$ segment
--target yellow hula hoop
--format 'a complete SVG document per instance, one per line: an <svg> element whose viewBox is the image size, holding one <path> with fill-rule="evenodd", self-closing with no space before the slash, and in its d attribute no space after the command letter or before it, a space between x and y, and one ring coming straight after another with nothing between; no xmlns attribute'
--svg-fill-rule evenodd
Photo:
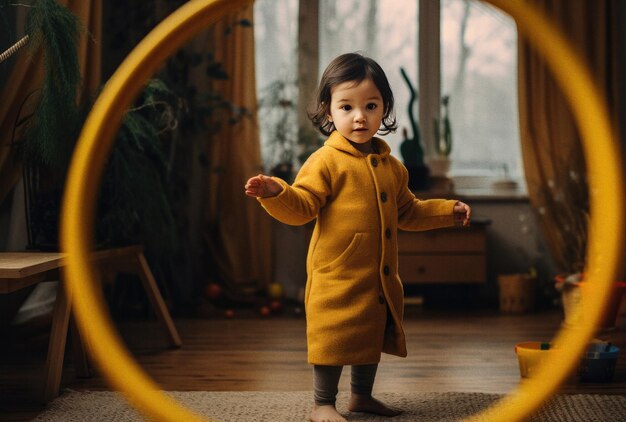
<svg viewBox="0 0 626 422"><path fill-rule="evenodd" d="M159 387L134 361L113 329L96 284L97 274L88 259L93 243L92 233L96 195L104 166L124 113L143 85L168 56L208 25L229 13L251 4L252 0L194 0L185 4L156 27L130 54L105 86L83 128L70 168L65 192L61 225L62 248L68 255L65 275L79 325L103 374L114 388L122 392L131 403L150 419L168 421L201 421L201 417L187 410L162 392ZM516 19L520 32L524 33L545 59L570 103L580 128L589 171L591 214L587 272L594 281L595 288L591 293L586 317L579 327L562 330L553 341L559 344L561 353L541 367L536 378L522 382L516 390L486 410L467 419L506 422L522 420L535 411L557 388L576 364L583 350L593 334L616 273L623 228L622 184L617 144L612 134L604 104L583 64L557 30L550 26L546 19L527 3L507 0L487 0Z"/></svg>
<svg viewBox="0 0 626 422"><path fill-rule="evenodd" d="M581 134L588 172L590 201L589 242L587 250L587 273L595 286L585 306L585 317L579 326L562 329L553 341L560 346L559 353L551 355L540 368L535 378L522 382L516 390L488 409L469 420L502 421L515 421L525 419L553 394L578 363L600 320L602 311L610 295L611 285L616 279L623 232L623 190L620 170L621 166L618 145L611 128L606 107L584 63L558 30L527 2L504 0L487 0L492 4L512 16L516 21L518 28L543 57L570 105Z"/></svg>

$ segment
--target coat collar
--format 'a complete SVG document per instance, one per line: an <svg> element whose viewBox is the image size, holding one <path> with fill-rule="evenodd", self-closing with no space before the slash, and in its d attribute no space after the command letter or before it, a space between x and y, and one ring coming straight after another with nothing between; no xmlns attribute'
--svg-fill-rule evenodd
<svg viewBox="0 0 626 422"><path fill-rule="evenodd" d="M357 157L362 157L362 154L344 137L336 130L331 133L331 134L327 140L325 141L324 145L332 147L336 149ZM382 157L387 157L390 153L390 148L386 142L379 138L374 137L372 141L379 152L378 155Z"/></svg>

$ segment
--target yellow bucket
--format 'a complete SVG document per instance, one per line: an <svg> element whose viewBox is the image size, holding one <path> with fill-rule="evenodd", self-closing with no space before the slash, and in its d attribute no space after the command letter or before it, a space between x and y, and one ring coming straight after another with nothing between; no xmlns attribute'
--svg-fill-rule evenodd
<svg viewBox="0 0 626 422"><path fill-rule="evenodd" d="M541 362L551 355L555 350L551 343L545 342L524 342L516 344L515 348L515 352L518 358L520 373L521 377L526 378L532 377L536 373Z"/></svg>

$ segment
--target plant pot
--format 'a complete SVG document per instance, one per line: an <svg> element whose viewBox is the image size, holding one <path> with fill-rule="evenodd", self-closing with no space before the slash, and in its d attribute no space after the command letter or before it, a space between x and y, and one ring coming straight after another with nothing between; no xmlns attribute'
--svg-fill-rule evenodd
<svg viewBox="0 0 626 422"><path fill-rule="evenodd" d="M536 278L528 274L503 274L498 276L499 293L500 303L500 311L506 313L525 313L533 310L534 306L537 282Z"/></svg>
<svg viewBox="0 0 626 422"><path fill-rule="evenodd" d="M564 317L564 323L567 325L574 325L580 323L583 315L582 308L581 290L577 284L567 283L560 288L561 292L561 299Z"/></svg>
<svg viewBox="0 0 626 422"><path fill-rule="evenodd" d="M430 158L427 163L428 167L429 167L431 176L436 178L441 177L447 178L450 168L451 161L449 157L445 156L435 156L437 157Z"/></svg>
<svg viewBox="0 0 626 422"><path fill-rule="evenodd" d="M558 274L555 278L557 289L561 291L565 323L570 325L580 323L586 311L585 301L585 297L589 297L593 285L592 282L586 281L577 282L573 283L565 282L565 276ZM599 328L613 328L615 325L623 296L626 291L626 282L617 281L613 283L612 290L609 300L604 309L599 324Z"/></svg>
<svg viewBox="0 0 626 422"><path fill-rule="evenodd" d="M427 190L430 186L430 170L427 166L423 165L416 166L406 167L408 172L408 186L410 190L414 191L418 191Z"/></svg>

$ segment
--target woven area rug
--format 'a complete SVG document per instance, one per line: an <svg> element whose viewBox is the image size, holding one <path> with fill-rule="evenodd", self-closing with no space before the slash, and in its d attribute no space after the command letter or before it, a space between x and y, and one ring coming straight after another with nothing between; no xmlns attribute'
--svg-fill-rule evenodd
<svg viewBox="0 0 626 422"><path fill-rule="evenodd" d="M209 419L219 422L253 422L257 421L288 422L308 421L311 404L312 392L171 392L167 393L188 408ZM390 405L405 410L402 415L391 418L378 417L360 413L352 413L346 410L347 393L339 393L337 407L348 421L376 421L405 422L456 421L473 414L488 406L502 396L493 394L473 393L404 393L378 393L377 397ZM101 421L114 422L144 421L144 419L116 392L85 392L65 391L63 395L51 403L34 421L83 422ZM607 422L626 422L626 397L613 395L560 395L553 398L531 421L588 422L592 421Z"/></svg>

